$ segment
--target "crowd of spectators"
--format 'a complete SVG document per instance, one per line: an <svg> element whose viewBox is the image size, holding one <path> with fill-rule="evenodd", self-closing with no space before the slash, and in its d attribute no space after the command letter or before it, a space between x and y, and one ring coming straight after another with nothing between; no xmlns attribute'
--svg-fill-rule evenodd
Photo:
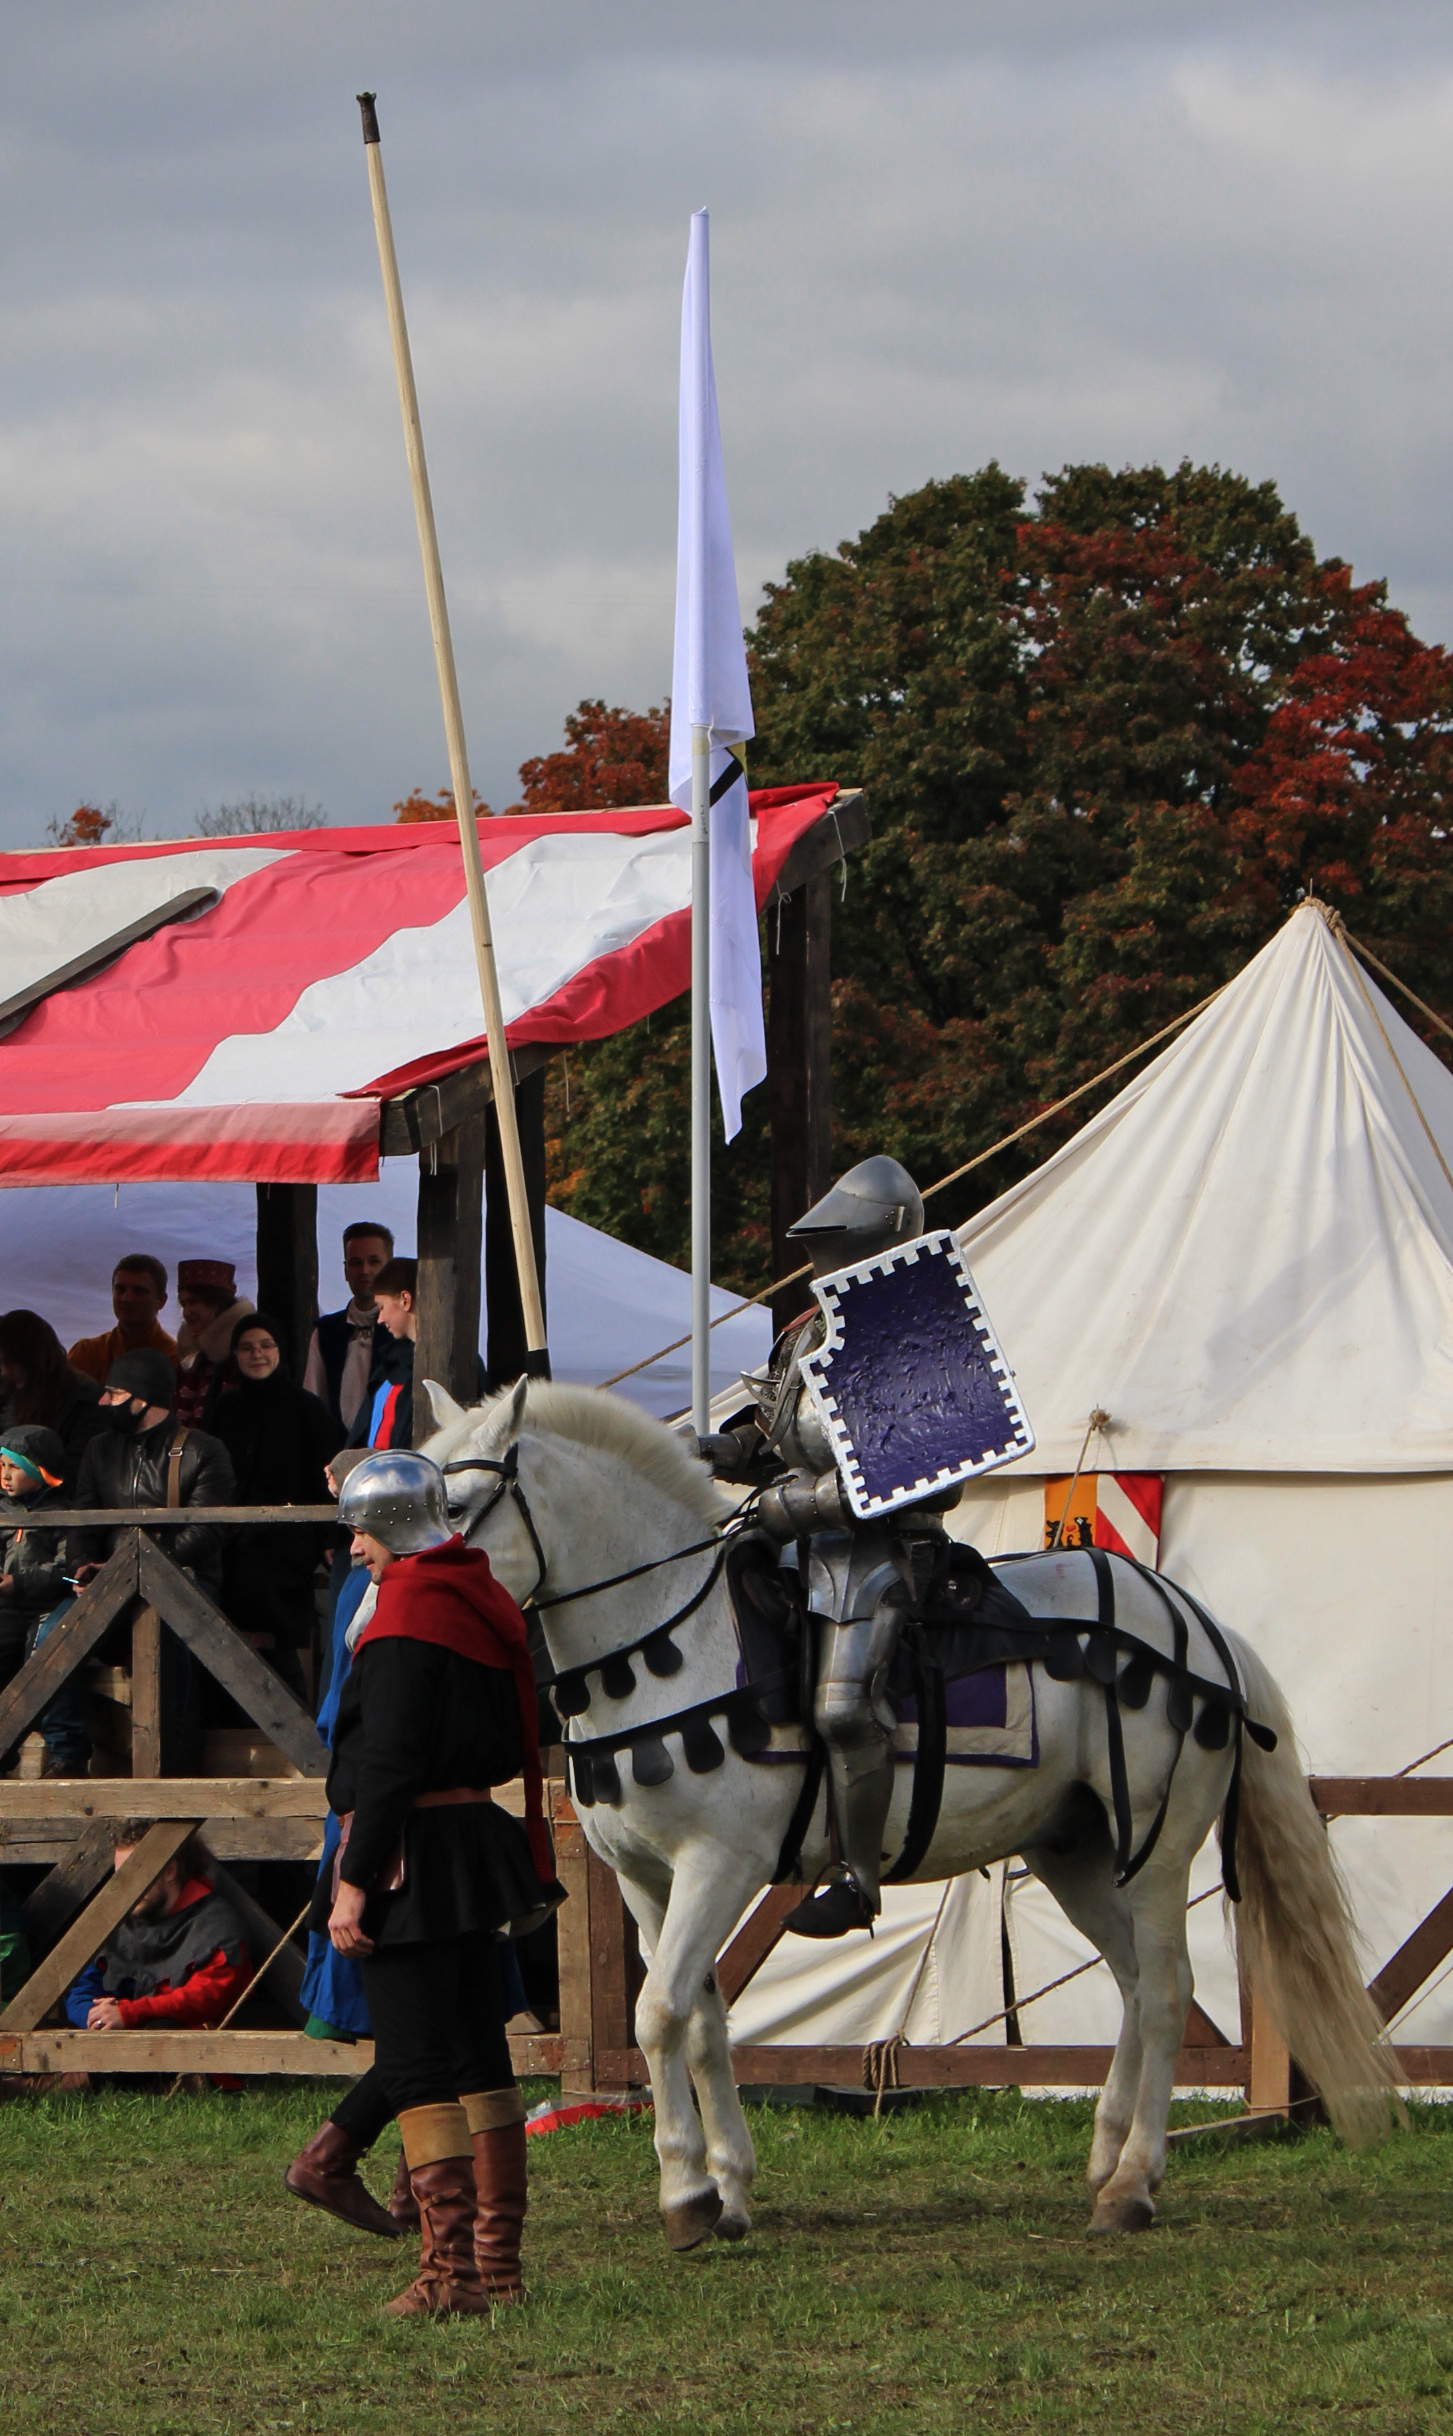
<svg viewBox="0 0 1453 2436"><path fill-rule="evenodd" d="M233 1263L204 1255L178 1263L175 1282L181 1320L175 1339L162 1326L170 1282L165 1264L147 1251L125 1255L111 1275L112 1327L64 1347L45 1317L24 1307L0 1314L0 1691L61 1623L110 1555L121 1527L47 1524L54 1510L329 1504L347 1471L370 1450L411 1443L417 1263L396 1257L388 1228L360 1220L343 1234L347 1304L317 1321L297 1383L285 1327L239 1292ZM327 1741L369 1577L351 1572L346 1537L329 1525L280 1522L237 1528L200 1520L166 1528L160 1543L313 1713ZM63 2001L67 2021L84 2028L214 2026L249 1984L253 1966L242 1921L199 1840L193 1837L146 1890ZM205 1727L235 1722L240 1714L173 1633L162 1634L161 1727L170 1768L198 1772ZM40 1718L46 1777L111 1773L115 1759L93 1748L82 1673L73 1673ZM333 1970L314 1968L315 2029L351 2032L367 2026L357 1988ZM13 1989L25 1939L9 1905L0 1932L0 1984ZM102 1663L129 1664L129 1625L118 1623L96 1649ZM141 1820L122 1829L115 1858L119 1868L146 1830ZM21 1753L12 1748L0 1765L14 1771Z"/></svg>
<svg viewBox="0 0 1453 2436"><path fill-rule="evenodd" d="M177 1264L178 1337L166 1333L169 1272L156 1256L140 1250L117 1261L111 1280L112 1327L64 1347L44 1316L23 1307L0 1315L0 1691L59 1623L113 1550L117 1526L47 1528L46 1509L314 1505L328 1502L327 1464L345 1443L362 1450L410 1443L417 1263L396 1257L388 1228L357 1220L343 1234L347 1304L319 1319L306 1352L302 1385L293 1376L285 1327L238 1292L234 1263L202 1254ZM332 1608L348 1577L347 1547L329 1526L281 1523L231 1530L201 1521L168 1528L162 1543L296 1695L317 1705L327 1683ZM236 1721L225 1696L202 1682L183 1645L165 1634L161 1724L176 1765L197 1765L202 1728ZM42 1718L46 1775L84 1774L92 1763L80 1686L73 1677ZM125 1663L124 1629L98 1654Z"/></svg>

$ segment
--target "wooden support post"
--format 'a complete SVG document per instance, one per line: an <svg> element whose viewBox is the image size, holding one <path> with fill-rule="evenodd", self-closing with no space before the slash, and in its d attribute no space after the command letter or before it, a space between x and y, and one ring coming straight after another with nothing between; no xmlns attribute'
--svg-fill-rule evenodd
<svg viewBox="0 0 1453 2436"><path fill-rule="evenodd" d="M773 1273L781 1276L800 1264L798 1248L788 1240L787 1229L829 1188L832 1154L830 945L831 933L831 873L825 870L808 879L767 913L770 983L768 1027L768 1074L771 1145L771 1213ZM787 1289L773 1301L774 1323L782 1328L810 1299L801 1285Z"/></svg>
<svg viewBox="0 0 1453 2436"><path fill-rule="evenodd" d="M259 1308L271 1314L285 1331L288 1340L284 1350L297 1379L302 1377L309 1342L318 1312L317 1187L295 1183L256 1186L257 1208L256 1258Z"/></svg>
<svg viewBox="0 0 1453 2436"><path fill-rule="evenodd" d="M1253 1996L1250 2007L1250 2055L1246 2106L1251 2114L1289 2114L1292 2096L1292 2062L1287 2044L1268 2018L1264 2005L1258 2004Z"/></svg>
<svg viewBox="0 0 1453 2436"><path fill-rule="evenodd" d="M459 1403L472 1404L478 1397L478 1354L481 1284L481 1231L486 1119L482 1104L419 1156L417 1238L419 1266L417 1328L414 1362L414 1443L419 1446L437 1425L424 1392L424 1380L436 1378Z"/></svg>
<svg viewBox="0 0 1453 2436"><path fill-rule="evenodd" d="M154 1606L144 1605L135 1614L132 1629L131 1688L131 1743L132 1777L153 1778L163 1775L161 1671L161 1622Z"/></svg>
<svg viewBox="0 0 1453 2436"><path fill-rule="evenodd" d="M627 1918L617 1878L610 1866L591 1850L587 1860L590 1944L590 2014L592 2029L592 2087L620 2089L629 2084L601 2074L602 2050L618 2055L632 2046L627 1943Z"/></svg>
<svg viewBox="0 0 1453 2436"><path fill-rule="evenodd" d="M513 1383L526 1369L526 1334L513 1240L504 1160L496 1115L490 1106L486 1139L485 1276L488 1333L486 1370L492 1392ZM545 1066L540 1067L516 1085L515 1103L542 1307L546 1300L546 1166L544 1112Z"/></svg>

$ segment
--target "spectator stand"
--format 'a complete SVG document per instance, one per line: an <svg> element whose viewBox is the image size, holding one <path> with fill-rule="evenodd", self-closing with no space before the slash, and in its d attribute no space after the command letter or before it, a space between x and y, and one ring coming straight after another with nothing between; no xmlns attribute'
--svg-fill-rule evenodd
<svg viewBox="0 0 1453 2436"><path fill-rule="evenodd" d="M0 1015L8 1051L0 1083L0 1185L252 1180L257 1188L258 1300L284 1327L296 1376L318 1313L317 1183L369 1181L383 1156L418 1157L419 1324L414 1367L465 1401L475 1394L482 1258L491 1375L509 1380L523 1367L523 1330L502 1176L484 1201L498 1158L489 1069L474 1038L450 1048L443 1009L476 1003L450 918L464 897L458 842L443 825L397 829L0 856ZM47 1524L118 1527L116 1550L60 1626L0 1695L0 1756L15 1749L66 1679L81 1671L111 1721L103 1777L0 1781L0 1867L45 1873L22 1904L34 1969L22 1988L0 1991L0 2074L80 2070L350 2075L367 2068L370 2047L307 2038L301 2027L302 1948L233 1877L229 1863L317 1860L326 1812L326 1756L311 1717L164 1548L175 1511L48 1513ZM510 1030L514 1087L543 1277L544 1067L561 1046L604 1036L677 996L689 977L689 904L680 894L690 848L673 807L481 825L493 896L527 865L518 921L497 920ZM830 784L753 796L758 896L767 915L773 1231L777 1273L792 1265L785 1227L826 1186L830 1157L830 890L832 869L869 836L862 795ZM46 2026L60 1996L194 1827L201 1828L266 1979L234 2030L90 2032ZM549 1783L560 1874L572 1897L559 1918L559 2022L513 2041L518 2069L558 2075L571 2090L607 2084L639 1976L614 1878L588 1851L560 1779ZM181 1778L162 1745L161 1646L175 1632L252 1723L208 1739L216 1773ZM631 912L618 872L606 911L582 921L579 854L643 874ZM186 1508L186 1516L241 1528L332 1519L331 1508ZM542 998L540 942L560 930L580 957ZM131 1620L132 1666L99 1670L92 1654L113 1624ZM152 1822L122 1871L113 1872L114 1829L122 1817ZM551 912L552 869L560 866L563 912ZM430 1425L420 1396L415 1436Z"/></svg>

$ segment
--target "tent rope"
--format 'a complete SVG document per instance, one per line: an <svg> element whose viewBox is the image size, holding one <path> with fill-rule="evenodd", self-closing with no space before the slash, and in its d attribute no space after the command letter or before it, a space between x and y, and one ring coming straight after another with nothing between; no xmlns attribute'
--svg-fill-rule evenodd
<svg viewBox="0 0 1453 2436"><path fill-rule="evenodd" d="M885 2040L870 2042L863 2051L863 2087L875 2090L874 2119L880 2117L885 2087L899 2087L898 2051L907 2045L906 2025L921 1985L954 1881L947 1880L908 1992L896 2030Z"/></svg>
<svg viewBox="0 0 1453 2436"><path fill-rule="evenodd" d="M922 1199L926 1202L1039 1128L1189 1023L1215 1001L1230 984L1225 984L1057 1101L1039 1111L1033 1118L924 1189ZM713 1330L811 1275L810 1261L740 1301L708 1322ZM598 1382L604 1388L612 1387L648 1368L691 1342L690 1330L648 1356Z"/></svg>
<svg viewBox="0 0 1453 2436"><path fill-rule="evenodd" d="M1385 1047L1402 1081L1451 1192L1453 1192L1453 1173L1424 1110L1411 1080L1399 1058L1378 1011L1357 958L1351 951L1353 943L1340 914L1323 906L1316 900L1311 900L1348 956L1357 984Z"/></svg>

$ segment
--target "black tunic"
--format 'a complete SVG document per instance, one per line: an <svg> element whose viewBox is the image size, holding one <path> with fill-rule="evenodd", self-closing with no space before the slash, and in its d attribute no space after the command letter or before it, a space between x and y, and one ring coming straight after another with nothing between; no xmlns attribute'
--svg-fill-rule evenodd
<svg viewBox="0 0 1453 2436"><path fill-rule="evenodd" d="M550 1896L536 1878L523 1825L492 1802L412 1809L419 1792L497 1786L519 1774L522 1746L513 1675L405 1636L361 1642L341 1694L327 1788L330 1808L353 1819L340 1871L344 1882L371 1890L362 1926L378 1945L432 1941L537 1922ZM379 1892L403 1841L404 1885L396 1892ZM332 1890L320 1884L312 1924L325 1928Z"/></svg>

